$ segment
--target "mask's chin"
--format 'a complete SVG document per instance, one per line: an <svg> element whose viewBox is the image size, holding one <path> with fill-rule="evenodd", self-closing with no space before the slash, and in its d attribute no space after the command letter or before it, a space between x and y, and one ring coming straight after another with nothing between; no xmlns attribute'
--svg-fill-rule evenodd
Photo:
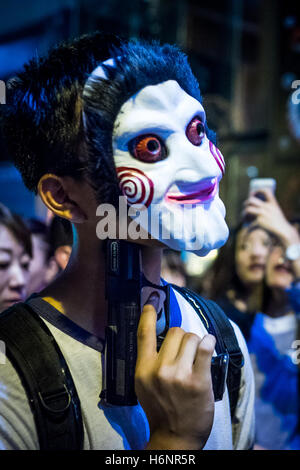
<svg viewBox="0 0 300 470"><path fill-rule="evenodd" d="M207 239L201 246L202 241L198 239L200 238L178 240L174 239L170 240L162 240L161 242L167 247L176 251L185 251L193 253L198 256L203 257L207 255L211 250L218 249L223 246L226 242L228 238L229 231L227 225L225 224L224 228L223 233L221 238L220 234L218 240L214 239L214 240Z"/></svg>
<svg viewBox="0 0 300 470"><path fill-rule="evenodd" d="M229 232L225 219L225 211L224 204L217 195L213 200L206 204L189 204L185 205L173 203L169 204L165 201L161 204L151 205L148 209L148 226L143 224L143 220L140 219L141 227L147 230L151 237L153 242L157 241L161 243L165 246L176 251L188 251L200 256L206 256L211 250L220 248L227 240Z"/></svg>

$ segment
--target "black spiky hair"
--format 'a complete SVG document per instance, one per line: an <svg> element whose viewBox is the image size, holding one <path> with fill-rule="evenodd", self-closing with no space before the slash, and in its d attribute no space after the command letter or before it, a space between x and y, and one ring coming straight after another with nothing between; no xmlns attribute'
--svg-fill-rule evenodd
<svg viewBox="0 0 300 470"><path fill-rule="evenodd" d="M82 89L87 78L100 61L106 60L111 54L110 50L111 46L120 44L120 39L113 35L96 32L71 41L60 44L51 50L46 57L32 59L17 76L10 80L7 85L7 105L1 107L1 124L7 149L15 164L21 173L25 184L27 188L36 192L39 180L43 174L50 172L59 175L80 176L78 170L82 165L82 158L84 160L82 114Z"/></svg>
<svg viewBox="0 0 300 470"><path fill-rule="evenodd" d="M88 163L87 168L89 177L98 197L98 202L108 202L116 204L119 193L117 184L116 173L113 160L112 137L114 123L122 105L131 97L146 86L159 84L168 80L175 80L185 92L202 103L202 99L198 82L192 72L185 54L176 46L167 44L161 45L156 41L149 42L143 41L131 41L112 48L112 57L115 66L103 65L104 77L91 76L87 82L83 92L83 106L88 156ZM207 137L215 143L216 137L214 132L206 127ZM103 189L103 181L108 185Z"/></svg>

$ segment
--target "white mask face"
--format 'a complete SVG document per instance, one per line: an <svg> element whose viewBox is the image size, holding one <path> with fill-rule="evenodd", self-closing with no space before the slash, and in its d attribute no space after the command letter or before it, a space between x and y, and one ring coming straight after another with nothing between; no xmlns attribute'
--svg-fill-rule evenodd
<svg viewBox="0 0 300 470"><path fill-rule="evenodd" d="M132 97L122 106L115 122L113 136L113 146L114 160L122 191L129 205L142 204L147 207L148 219L140 217L138 221L143 229L172 249L191 251L201 256L205 255L212 249L218 248L224 244L228 236L228 230L225 220L225 208L219 197L219 183L225 168L224 160L221 153L207 138L204 131L205 113L201 104L185 92L176 81L171 80L154 86L147 86Z"/></svg>

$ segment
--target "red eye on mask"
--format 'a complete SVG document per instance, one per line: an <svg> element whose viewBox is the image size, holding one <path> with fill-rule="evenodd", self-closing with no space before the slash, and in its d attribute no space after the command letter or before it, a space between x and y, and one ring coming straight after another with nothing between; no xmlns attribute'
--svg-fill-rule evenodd
<svg viewBox="0 0 300 470"><path fill-rule="evenodd" d="M205 127L203 123L200 119L199 117L194 117L188 125L186 129L186 135L189 140L193 145L198 146L201 144L203 139L205 135Z"/></svg>
<svg viewBox="0 0 300 470"><path fill-rule="evenodd" d="M167 155L166 149L164 144L157 136L153 135L144 135L136 138L131 141L129 145L129 150L133 157L144 162L148 162L150 163L159 161L164 159Z"/></svg>

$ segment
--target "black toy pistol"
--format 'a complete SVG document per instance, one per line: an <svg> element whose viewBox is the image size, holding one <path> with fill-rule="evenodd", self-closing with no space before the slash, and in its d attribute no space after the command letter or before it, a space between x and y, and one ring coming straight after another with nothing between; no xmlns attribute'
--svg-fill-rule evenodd
<svg viewBox="0 0 300 470"><path fill-rule="evenodd" d="M108 325L106 329L105 369L104 399L109 404L122 406L136 405L137 401L134 389L134 377L137 353L137 329L141 311L141 286L140 251L139 245L121 240L107 240L106 265L106 296L108 303Z"/></svg>
<svg viewBox="0 0 300 470"><path fill-rule="evenodd" d="M143 274L141 268L141 254L139 245L122 240L107 240L106 245L106 296L108 307L108 315L106 331L104 385L101 396L108 405L126 406L132 406L137 404L134 382L137 353L137 331L141 313L141 294L142 288L148 286L165 292L164 310L165 322L165 329L157 338L158 351L169 328L170 313L169 308L170 285L158 286L148 281ZM229 355L225 353L212 358L211 373L215 401L221 400L225 389L229 362Z"/></svg>

